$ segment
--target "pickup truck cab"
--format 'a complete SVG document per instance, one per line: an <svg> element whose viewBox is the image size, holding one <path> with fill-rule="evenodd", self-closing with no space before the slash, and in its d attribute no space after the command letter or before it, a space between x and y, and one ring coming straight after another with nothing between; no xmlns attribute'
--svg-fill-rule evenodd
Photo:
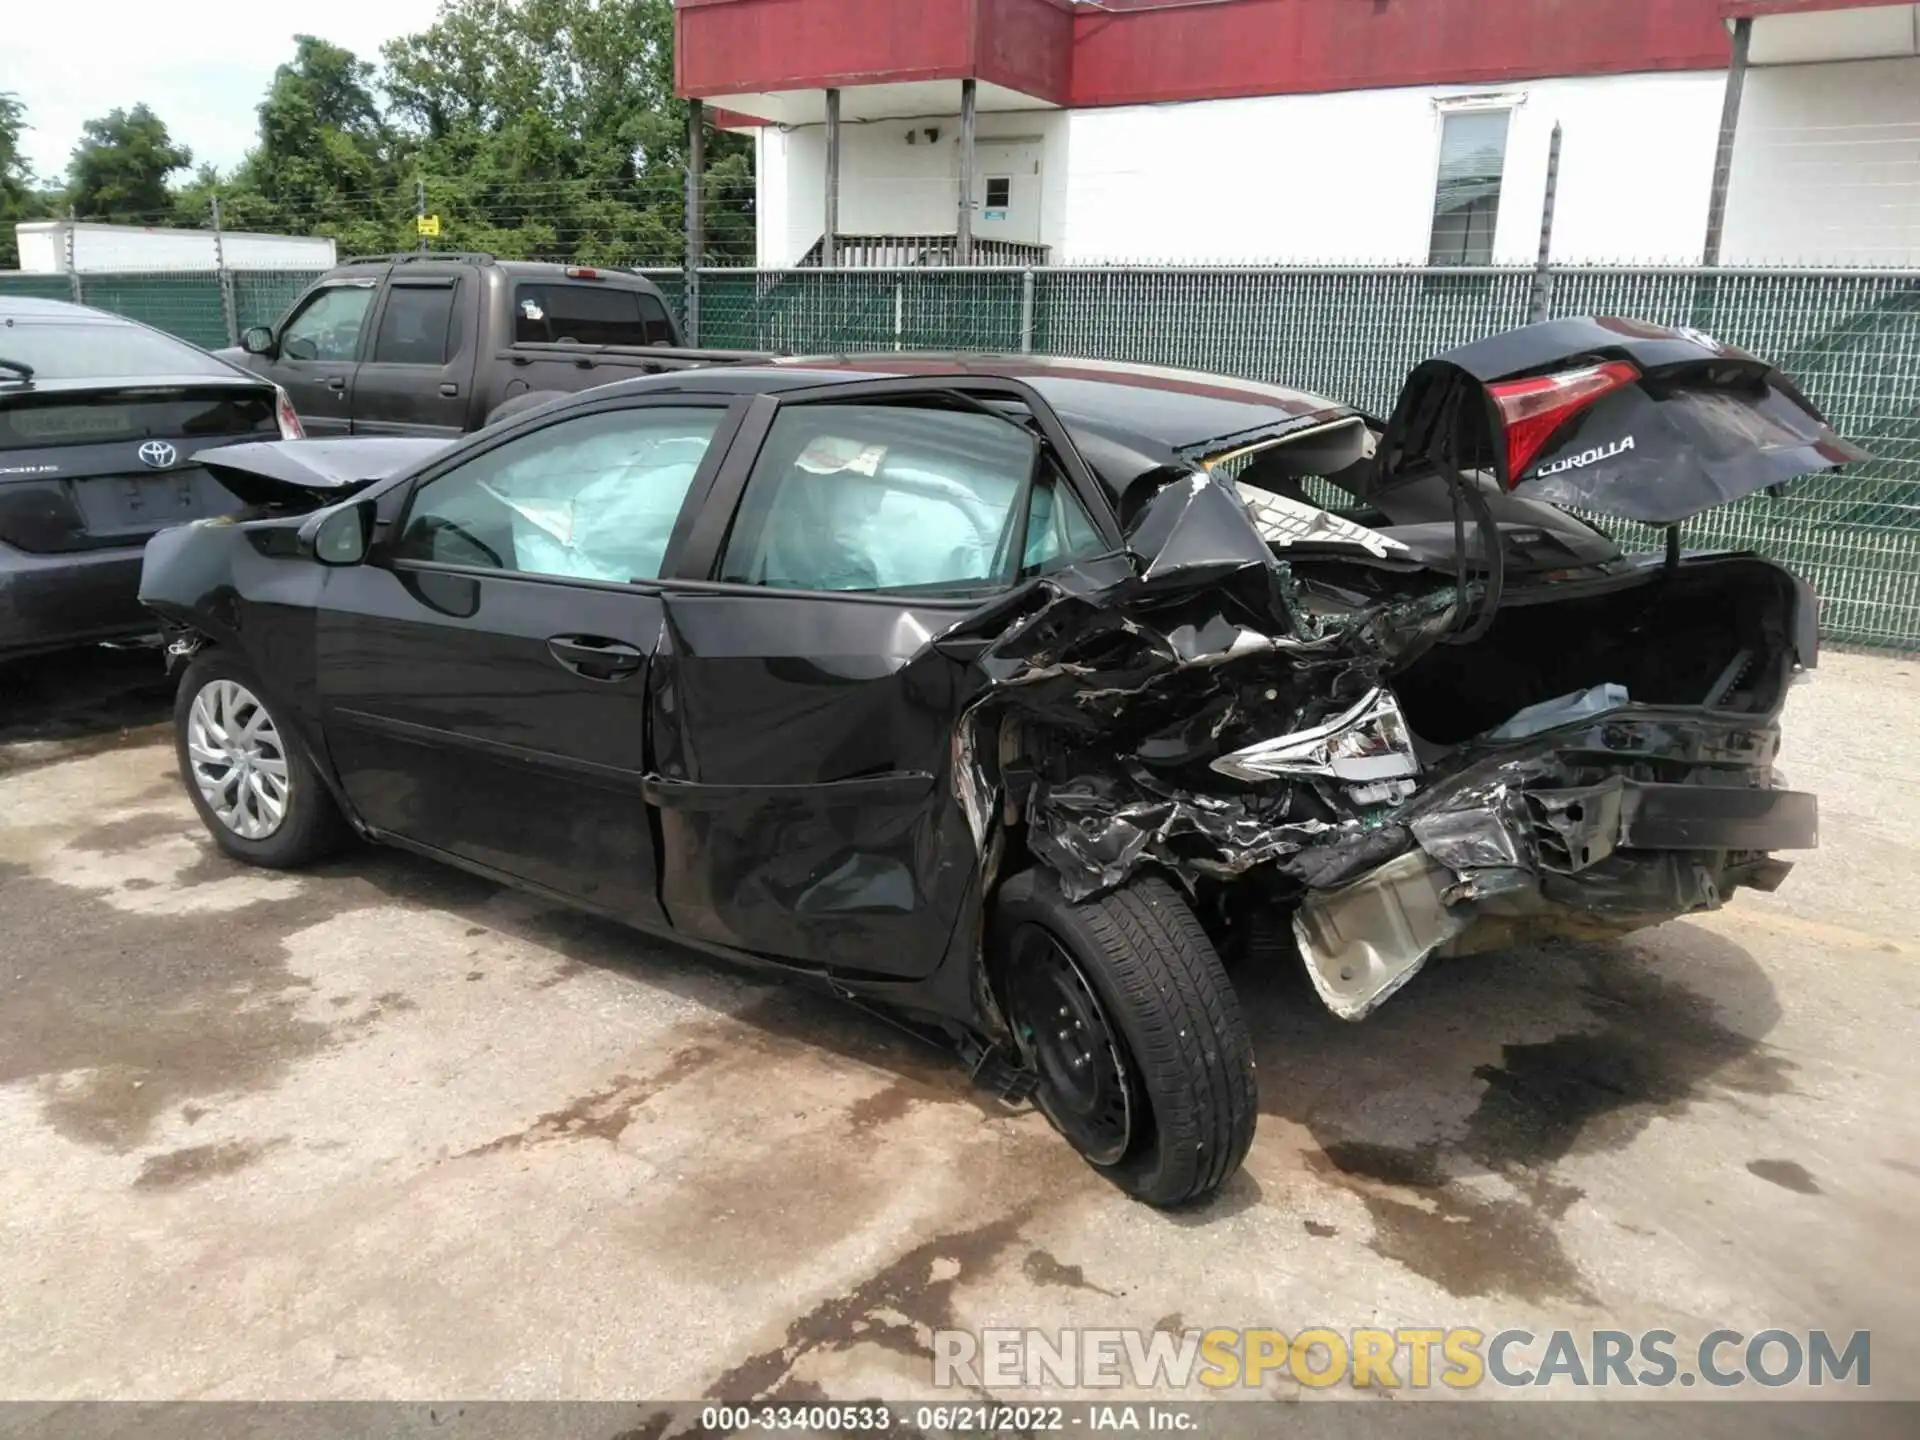
<svg viewBox="0 0 1920 1440"><path fill-rule="evenodd" d="M240 347L219 352L221 357L272 380L287 392L309 435L454 436L480 428L503 408L511 414L557 396L636 376L768 356L752 352L687 349L664 296L650 281L629 272L553 263L501 261L486 253L418 253L352 259L316 279L275 326L247 329Z"/></svg>

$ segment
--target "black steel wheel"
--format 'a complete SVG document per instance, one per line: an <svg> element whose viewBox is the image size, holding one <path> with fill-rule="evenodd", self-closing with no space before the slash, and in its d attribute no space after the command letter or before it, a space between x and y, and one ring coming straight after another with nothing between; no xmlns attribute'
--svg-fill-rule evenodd
<svg viewBox="0 0 1920 1440"><path fill-rule="evenodd" d="M1220 1188L1241 1165L1253 1137L1258 1112L1252 1047L1239 1003L1211 941L1179 890L1152 874L1084 902L1068 901L1051 871L1035 868L1009 878L996 899L990 955L994 978L1022 1053L1036 1075L1035 1103L1081 1156L1135 1197L1162 1208L1194 1203Z"/></svg>
<svg viewBox="0 0 1920 1440"><path fill-rule="evenodd" d="M1059 940L1044 927L1032 923L1019 926L1011 937L1007 986L1012 1023L1023 1058L1041 1076L1035 1099L1057 1129L1094 1165L1113 1165L1124 1156L1133 1137L1133 1080L1119 1041L1090 984Z"/></svg>

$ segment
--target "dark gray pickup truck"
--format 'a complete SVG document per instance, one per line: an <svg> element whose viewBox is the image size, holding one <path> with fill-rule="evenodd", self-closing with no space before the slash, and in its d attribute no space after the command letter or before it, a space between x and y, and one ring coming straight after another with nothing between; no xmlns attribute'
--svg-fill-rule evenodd
<svg viewBox="0 0 1920 1440"><path fill-rule="evenodd" d="M309 435L371 434L450 437L479 428L507 406L509 413L559 395L626 378L704 365L771 358L760 352L688 349L659 288L631 272L550 263L502 261L486 254L421 252L350 260L319 277L274 327L253 327L243 334L243 346L218 355L272 380L287 391Z"/></svg>

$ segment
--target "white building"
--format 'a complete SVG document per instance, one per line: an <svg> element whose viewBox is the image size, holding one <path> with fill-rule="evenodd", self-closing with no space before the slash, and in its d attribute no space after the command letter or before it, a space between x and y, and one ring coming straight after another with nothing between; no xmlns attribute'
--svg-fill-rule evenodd
<svg viewBox="0 0 1920 1440"><path fill-rule="evenodd" d="M212 230L124 225L67 220L16 223L20 271L24 273L138 273L213 269L222 264L229 270L325 270L336 264L336 247L333 239L224 231L217 238Z"/></svg>
<svg viewBox="0 0 1920 1440"><path fill-rule="evenodd" d="M1920 266L1920 5L1859 0L1610 0L1610 4L1541 6L1524 0L795 0L679 0L679 86L756 136L759 264L819 263L829 204L827 110L838 104L837 252L843 263L950 258L967 224L976 261L1530 263L1538 252L1553 130L1561 129L1551 251L1556 262L1701 262L1722 194L1721 262ZM974 106L970 213L959 214L969 92Z"/></svg>

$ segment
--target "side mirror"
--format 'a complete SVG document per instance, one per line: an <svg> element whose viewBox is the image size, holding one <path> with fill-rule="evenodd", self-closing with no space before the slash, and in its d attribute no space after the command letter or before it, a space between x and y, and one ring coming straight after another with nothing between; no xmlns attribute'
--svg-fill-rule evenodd
<svg viewBox="0 0 1920 1440"><path fill-rule="evenodd" d="M242 349L247 353L257 355L270 355L274 348L274 337L270 328L258 325L249 327L243 331L240 339Z"/></svg>
<svg viewBox="0 0 1920 1440"><path fill-rule="evenodd" d="M372 500L365 500L316 512L304 521L297 534L301 553L323 565L334 567L357 565L364 561L369 550L374 529L376 506Z"/></svg>

